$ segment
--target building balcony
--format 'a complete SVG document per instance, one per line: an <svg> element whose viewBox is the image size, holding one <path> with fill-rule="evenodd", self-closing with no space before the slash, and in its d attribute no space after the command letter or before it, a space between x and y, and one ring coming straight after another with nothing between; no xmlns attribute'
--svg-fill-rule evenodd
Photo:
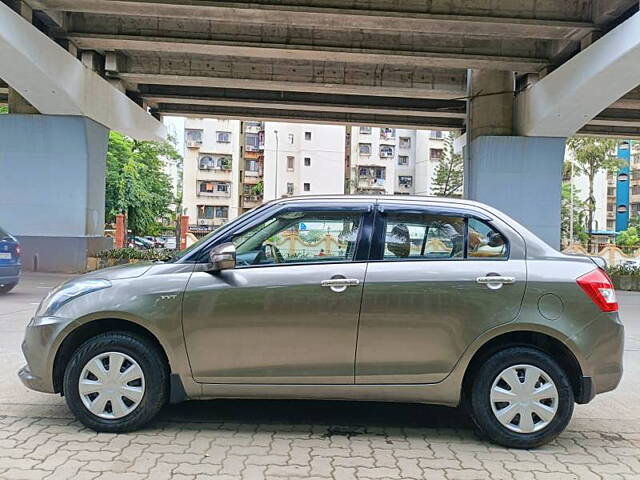
<svg viewBox="0 0 640 480"><path fill-rule="evenodd" d="M244 195L242 199L242 207L245 208L255 208L263 204L263 199L261 196L255 195Z"/></svg>
<svg viewBox="0 0 640 480"><path fill-rule="evenodd" d="M229 198L231 197L231 193L230 191L224 192L208 192L198 191L196 196L202 197L206 197L225 198Z"/></svg>
<svg viewBox="0 0 640 480"><path fill-rule="evenodd" d="M372 177L359 177L357 183L357 188L367 190L385 190L385 179L383 179Z"/></svg>
<svg viewBox="0 0 640 480"><path fill-rule="evenodd" d="M245 184L254 185L258 184L259 182L263 180L263 178L261 172L245 171L244 174L244 182Z"/></svg>

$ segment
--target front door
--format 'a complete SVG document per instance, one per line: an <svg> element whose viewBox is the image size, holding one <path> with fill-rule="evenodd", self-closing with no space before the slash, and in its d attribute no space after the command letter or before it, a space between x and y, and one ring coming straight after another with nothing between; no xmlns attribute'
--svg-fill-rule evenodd
<svg viewBox="0 0 640 480"><path fill-rule="evenodd" d="M290 206L233 238L237 254L237 268L213 274L199 272L193 274L185 292L183 322L186 344L194 378L203 383L317 384L353 384L358 319L366 266L365 239L362 226L369 204L346 208L319 208Z"/></svg>
<svg viewBox="0 0 640 480"><path fill-rule="evenodd" d="M376 221L376 238L366 278L361 314L356 367L356 383L431 383L441 381L447 376L469 344L483 332L493 327L514 320L519 313L525 289L526 273L522 238L511 230L511 235L503 235L485 219L472 218L455 212L444 213L422 208L398 210L386 205Z"/></svg>

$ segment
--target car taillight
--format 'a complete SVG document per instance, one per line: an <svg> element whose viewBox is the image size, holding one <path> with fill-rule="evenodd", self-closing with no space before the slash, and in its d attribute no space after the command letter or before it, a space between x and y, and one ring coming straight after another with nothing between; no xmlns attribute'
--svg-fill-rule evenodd
<svg viewBox="0 0 640 480"><path fill-rule="evenodd" d="M19 245L17 245L15 250L16 256L16 257L20 257L21 250Z"/></svg>
<svg viewBox="0 0 640 480"><path fill-rule="evenodd" d="M614 287L612 281L604 270L599 268L576 279L578 284L598 307L604 312L615 312L619 310Z"/></svg>

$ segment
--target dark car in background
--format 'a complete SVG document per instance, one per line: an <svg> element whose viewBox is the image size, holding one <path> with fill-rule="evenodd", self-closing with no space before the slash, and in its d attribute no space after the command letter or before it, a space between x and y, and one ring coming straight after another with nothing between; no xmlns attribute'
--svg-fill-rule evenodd
<svg viewBox="0 0 640 480"><path fill-rule="evenodd" d="M19 277L21 269L20 254L20 245L16 238L11 235L0 226L0 294L6 294L15 287L19 281Z"/></svg>

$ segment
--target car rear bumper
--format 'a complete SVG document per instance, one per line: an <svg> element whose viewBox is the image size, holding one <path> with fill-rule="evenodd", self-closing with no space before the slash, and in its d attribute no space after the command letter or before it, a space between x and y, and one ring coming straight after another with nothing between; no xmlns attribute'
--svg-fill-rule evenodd
<svg viewBox="0 0 640 480"><path fill-rule="evenodd" d="M581 380L581 390L576 401L580 403L587 403L597 394L605 393L616 388L620 382L623 372L624 334L624 327L620 321L617 313L612 313L594 321L572 338L573 342L578 345L584 356L582 364L583 376Z"/></svg>
<svg viewBox="0 0 640 480"><path fill-rule="evenodd" d="M21 270L21 265L0 265L0 285L14 284L18 283Z"/></svg>

